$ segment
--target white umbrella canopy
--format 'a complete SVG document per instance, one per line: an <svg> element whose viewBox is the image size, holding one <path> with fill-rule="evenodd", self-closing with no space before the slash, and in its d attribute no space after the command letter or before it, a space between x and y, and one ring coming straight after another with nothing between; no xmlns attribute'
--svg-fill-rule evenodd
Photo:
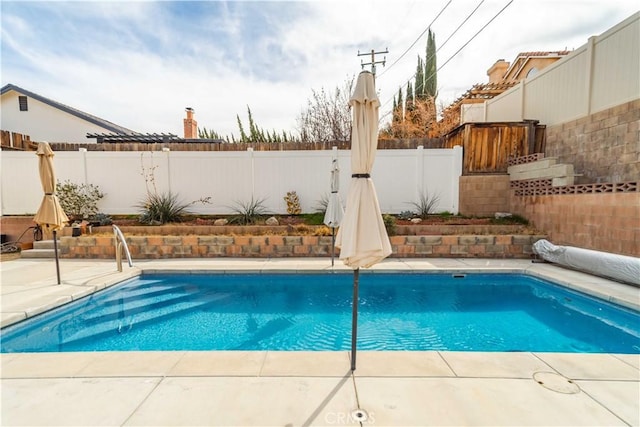
<svg viewBox="0 0 640 427"><path fill-rule="evenodd" d="M370 175L374 163L377 147L379 101L375 89L375 81L372 73L365 71L360 73L350 102L353 117L351 147L351 161L352 177L347 198L346 209L336 240L335 246L341 248L340 259L354 270L352 318L351 357L351 370L355 372L356 366L359 271L361 267L369 267L377 263L392 253L391 245L383 221L374 185Z"/></svg>
<svg viewBox="0 0 640 427"><path fill-rule="evenodd" d="M330 184L331 184L331 192L329 197L324 219L324 224L332 228L331 266L334 267L335 232L335 228L339 227L344 215L344 211L342 205L339 194L339 170L338 159L334 157L332 161Z"/></svg>
<svg viewBox="0 0 640 427"><path fill-rule="evenodd" d="M339 227L343 217L344 213L339 194L339 171L338 160L334 158L332 161L330 183L331 181L331 192L329 196L326 213L325 212L324 223L328 226L334 228Z"/></svg>
<svg viewBox="0 0 640 427"><path fill-rule="evenodd" d="M53 231L53 235L57 277L58 283L60 285L60 275L58 259L56 232L64 227L69 220L67 216L63 210L55 193L56 184L56 180L53 162L54 153L50 146L47 142L40 142L36 153L39 159L39 172L44 195L42 202L34 218L34 222L46 229Z"/></svg>
<svg viewBox="0 0 640 427"><path fill-rule="evenodd" d="M391 245L384 225L373 181L369 176L374 164L377 146L379 100L376 93L373 74L365 70L359 74L355 89L350 101L353 116L351 150L351 161L352 177L346 203L346 210L336 238L336 246L341 249L340 258L345 264L355 269L370 267L388 256L392 253Z"/></svg>

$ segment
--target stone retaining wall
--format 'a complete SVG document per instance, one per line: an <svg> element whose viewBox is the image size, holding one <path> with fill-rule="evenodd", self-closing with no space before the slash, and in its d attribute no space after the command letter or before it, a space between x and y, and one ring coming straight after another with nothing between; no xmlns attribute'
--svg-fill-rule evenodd
<svg viewBox="0 0 640 427"><path fill-rule="evenodd" d="M512 213L528 218L536 229L543 230L551 242L557 245L566 245L636 257L640 257L640 191L624 192L542 195L532 195L520 196L512 194L510 204Z"/></svg>
<svg viewBox="0 0 640 427"><path fill-rule="evenodd" d="M126 238L133 259L252 257L268 258L281 257L329 257L331 253L331 236L198 236L130 236ZM530 258L532 254L532 243L546 237L542 235L433 235L429 236L390 236L393 252L392 257L405 258L413 257L496 258ZM115 259L114 237L82 236L81 237L61 237L60 252L62 258L92 258ZM336 257L340 253L336 249Z"/></svg>
<svg viewBox="0 0 640 427"><path fill-rule="evenodd" d="M574 120L564 123L547 127L545 157L557 157L559 163L568 163L573 164L576 173L584 175L577 180L578 183L599 183L637 181L640 174L640 163L638 159L640 151L640 99L638 99Z"/></svg>
<svg viewBox="0 0 640 427"><path fill-rule="evenodd" d="M461 176L459 180L459 210L461 215L472 216L492 216L497 212L509 212L509 174L500 174L498 175L479 175Z"/></svg>

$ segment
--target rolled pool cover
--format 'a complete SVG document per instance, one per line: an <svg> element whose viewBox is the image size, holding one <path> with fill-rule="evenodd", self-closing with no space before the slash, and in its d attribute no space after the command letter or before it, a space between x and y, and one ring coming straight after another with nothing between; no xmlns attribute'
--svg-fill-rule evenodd
<svg viewBox="0 0 640 427"><path fill-rule="evenodd" d="M563 265L578 270L588 272L595 275L607 277L620 281L640 286L640 258L568 246L557 246L544 239L541 239L533 244L533 252L540 256L546 261Z"/></svg>

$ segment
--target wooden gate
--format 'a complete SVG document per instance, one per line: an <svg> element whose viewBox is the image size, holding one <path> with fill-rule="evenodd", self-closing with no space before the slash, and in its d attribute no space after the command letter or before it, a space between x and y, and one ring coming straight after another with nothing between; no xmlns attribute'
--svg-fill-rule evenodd
<svg viewBox="0 0 640 427"><path fill-rule="evenodd" d="M544 152L545 146L545 125L539 125L537 121L526 121L522 122L480 123L468 123L458 127L444 137L444 149L459 145L463 147L463 175L487 173L489 174L506 173L508 158L524 156L539 152Z"/></svg>

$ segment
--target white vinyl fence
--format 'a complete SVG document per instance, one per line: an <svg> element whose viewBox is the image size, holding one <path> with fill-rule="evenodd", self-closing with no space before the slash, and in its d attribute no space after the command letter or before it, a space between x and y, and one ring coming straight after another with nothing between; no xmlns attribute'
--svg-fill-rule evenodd
<svg viewBox="0 0 640 427"><path fill-rule="evenodd" d="M521 121L527 119L537 120L546 125L556 125L595 113L640 98L640 11L604 33L590 38L587 43L574 51L568 56L545 68L533 76L521 81L518 85L498 96L481 104L474 104L462 110L461 124L465 122L480 122Z"/></svg>
<svg viewBox="0 0 640 427"><path fill-rule="evenodd" d="M138 204L145 198L148 189L177 194L180 201L186 203L210 196L211 204L192 204L190 211L200 214L229 214L237 204L263 198L267 209L274 214L286 214L285 194L289 191L296 191L300 199L302 209L305 213L317 211L320 200L330 193L330 168L333 155L338 158L340 169L340 195L345 201L350 181L350 150L290 151L186 152L100 152L76 151L56 152L54 159L57 180L96 185L106 195L98 204L100 212L108 214L139 214ZM459 176L462 172L462 149L424 149L420 147L414 150L379 150L372 174L383 213L399 213L406 210L415 210L410 203L418 201L421 194L440 198L435 211L458 213ZM33 152L1 151L0 155L1 179L0 194L2 215L30 215L35 213L42 198L37 155Z"/></svg>

